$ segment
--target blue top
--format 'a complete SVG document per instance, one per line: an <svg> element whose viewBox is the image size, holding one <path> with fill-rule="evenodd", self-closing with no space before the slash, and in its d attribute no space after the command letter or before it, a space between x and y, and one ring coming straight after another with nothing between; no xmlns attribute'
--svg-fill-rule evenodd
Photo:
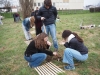
<svg viewBox="0 0 100 75"><path fill-rule="evenodd" d="M22 23L23 23L24 27L25 27L26 31L29 31L30 27L30 17L26 18L25 18Z"/></svg>

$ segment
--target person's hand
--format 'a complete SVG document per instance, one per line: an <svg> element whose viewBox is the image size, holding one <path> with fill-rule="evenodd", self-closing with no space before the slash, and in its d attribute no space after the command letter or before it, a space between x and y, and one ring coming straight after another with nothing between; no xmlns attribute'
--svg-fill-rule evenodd
<svg viewBox="0 0 100 75"><path fill-rule="evenodd" d="M53 52L53 54L55 57L58 53L57 52Z"/></svg>
<svg viewBox="0 0 100 75"><path fill-rule="evenodd" d="M45 18L46 17L41 17L42 22Z"/></svg>
<svg viewBox="0 0 100 75"><path fill-rule="evenodd" d="M66 41L64 40L63 40L58 44L63 45L64 45Z"/></svg>
<svg viewBox="0 0 100 75"><path fill-rule="evenodd" d="M50 47L51 46L51 42L47 41L47 43Z"/></svg>
<svg viewBox="0 0 100 75"><path fill-rule="evenodd" d="M66 43L62 41L58 44L63 45Z"/></svg>

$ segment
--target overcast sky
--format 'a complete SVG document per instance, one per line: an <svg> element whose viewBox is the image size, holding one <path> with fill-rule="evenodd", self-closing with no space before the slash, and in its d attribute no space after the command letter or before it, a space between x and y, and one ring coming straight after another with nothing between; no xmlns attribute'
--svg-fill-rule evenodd
<svg viewBox="0 0 100 75"><path fill-rule="evenodd" d="M100 3L100 0L84 0L84 6L89 5L98 5L96 4ZM18 5L19 1L20 0L10 0L8 1L12 2L13 5Z"/></svg>
<svg viewBox="0 0 100 75"><path fill-rule="evenodd" d="M11 2L11 4L17 6L15 5L19 5L19 0L7 0Z"/></svg>
<svg viewBox="0 0 100 75"><path fill-rule="evenodd" d="M100 4L100 0L84 0L84 6L89 5L96 5Z"/></svg>

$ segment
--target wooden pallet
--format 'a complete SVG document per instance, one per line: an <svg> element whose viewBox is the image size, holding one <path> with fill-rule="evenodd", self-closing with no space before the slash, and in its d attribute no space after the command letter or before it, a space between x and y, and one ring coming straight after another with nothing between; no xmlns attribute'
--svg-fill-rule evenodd
<svg viewBox="0 0 100 75"><path fill-rule="evenodd" d="M57 75L59 73L64 73L64 71L57 66L51 62L49 62L41 66L34 68L38 73L40 75Z"/></svg>

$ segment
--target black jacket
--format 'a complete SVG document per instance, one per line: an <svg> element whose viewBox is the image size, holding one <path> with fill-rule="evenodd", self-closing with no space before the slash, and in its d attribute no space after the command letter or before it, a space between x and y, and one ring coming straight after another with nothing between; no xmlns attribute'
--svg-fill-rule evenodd
<svg viewBox="0 0 100 75"><path fill-rule="evenodd" d="M35 46L35 44L34 39L28 46L24 54L26 55L24 56L29 56L34 54L37 53L46 53L48 55L53 56L53 52L51 51L49 51L45 49L37 49ZM48 45L47 46L49 49Z"/></svg>
<svg viewBox="0 0 100 75"><path fill-rule="evenodd" d="M48 9L44 6L43 6L39 9L38 16L39 20L41 17L45 17L45 20L42 22L46 25L55 24L55 22L57 15L57 11L56 7L52 6Z"/></svg>
<svg viewBox="0 0 100 75"><path fill-rule="evenodd" d="M31 16L34 16L35 14L35 12L33 12L32 11Z"/></svg>
<svg viewBox="0 0 100 75"><path fill-rule="evenodd" d="M35 27L37 28L41 28L41 27L43 24L41 19L38 19L37 14L38 16L38 11L37 9L34 13L35 21Z"/></svg>
<svg viewBox="0 0 100 75"><path fill-rule="evenodd" d="M88 53L88 49L87 48L83 43L79 42L76 38L72 38L69 43L67 42L63 45L67 48L71 48L78 51L82 54L87 54Z"/></svg>

